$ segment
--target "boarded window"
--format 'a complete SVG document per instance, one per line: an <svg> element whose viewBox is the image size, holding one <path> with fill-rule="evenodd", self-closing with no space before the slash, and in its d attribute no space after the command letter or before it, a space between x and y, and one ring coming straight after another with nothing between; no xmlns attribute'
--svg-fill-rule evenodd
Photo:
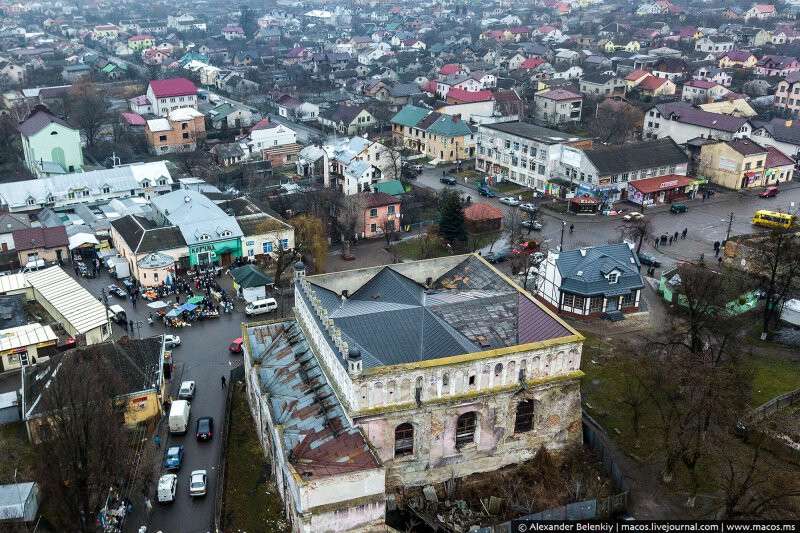
<svg viewBox="0 0 800 533"><path fill-rule="evenodd" d="M395 457L400 457L413 454L413 440L414 430L412 424L408 423L403 423L396 427L395 432Z"/></svg>

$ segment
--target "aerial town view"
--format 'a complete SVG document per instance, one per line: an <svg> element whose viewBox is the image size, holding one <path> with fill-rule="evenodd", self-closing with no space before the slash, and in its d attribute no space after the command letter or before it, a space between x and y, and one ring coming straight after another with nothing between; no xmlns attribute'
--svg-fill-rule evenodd
<svg viewBox="0 0 800 533"><path fill-rule="evenodd" d="M0 532L230 533L800 532L800 0L420 0L0 0Z"/></svg>

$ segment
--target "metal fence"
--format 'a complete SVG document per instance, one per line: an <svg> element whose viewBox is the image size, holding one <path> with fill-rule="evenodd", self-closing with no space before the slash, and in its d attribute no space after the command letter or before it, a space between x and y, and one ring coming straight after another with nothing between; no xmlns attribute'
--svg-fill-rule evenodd
<svg viewBox="0 0 800 533"><path fill-rule="evenodd" d="M582 419L584 443L599 456L607 473L612 479L616 488L624 492L629 490L627 480L619 467L614 461L608 445L608 436L599 424L591 416L584 412Z"/></svg>
<svg viewBox="0 0 800 533"><path fill-rule="evenodd" d="M779 411L800 402L800 389L795 390L773 398L761 405L755 408L744 416L740 421L740 425L744 427L752 426L770 417Z"/></svg>

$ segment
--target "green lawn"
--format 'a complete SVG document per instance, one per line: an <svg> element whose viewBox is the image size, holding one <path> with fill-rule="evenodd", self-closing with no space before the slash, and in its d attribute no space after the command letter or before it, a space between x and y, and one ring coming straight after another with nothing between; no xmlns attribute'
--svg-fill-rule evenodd
<svg viewBox="0 0 800 533"><path fill-rule="evenodd" d="M774 397L796 389L800 388L800 362L783 359L762 357L751 359L754 373L752 399L754 407L760 405Z"/></svg>
<svg viewBox="0 0 800 533"><path fill-rule="evenodd" d="M228 437L227 464L225 487L224 513L222 518L224 531L241 531L249 533L263 532L276 533L289 532L290 528L283 514L283 505L278 492L271 478L270 464L264 455L258 442L253 423L246 401L244 389L238 385L232 397L233 403Z"/></svg>
<svg viewBox="0 0 800 533"><path fill-rule="evenodd" d="M432 237L428 238L424 235L422 236L406 239L392 245L392 249L400 258L417 260L422 259L427 259L445 256L450 254L450 252L440 239Z"/></svg>

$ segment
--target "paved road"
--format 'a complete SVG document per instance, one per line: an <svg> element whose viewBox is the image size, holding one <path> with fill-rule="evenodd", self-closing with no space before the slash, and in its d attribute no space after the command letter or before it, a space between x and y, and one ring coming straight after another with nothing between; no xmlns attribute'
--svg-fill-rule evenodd
<svg viewBox="0 0 800 533"><path fill-rule="evenodd" d="M191 419L189 431L183 436L168 436L161 446L162 453L171 443L183 444L185 448L184 464L178 474L178 489L175 504L163 506L156 504L152 486L151 497L154 503L148 531L162 531L166 533L190 533L211 531L213 525L216 475L219 468L222 443L221 437L224 408L224 396L221 390L220 376L228 374L233 365L241 364L241 356L230 356L227 347L231 339L240 336L243 313L237 312L230 314L224 314L219 318L196 323L191 327L168 331L180 335L183 344L174 350L175 372L170 385L171 394L175 397L181 380L195 380L197 385L197 393L191 408ZM133 320L142 322L140 330L142 336L162 334L166 329L161 325L148 326L146 317L149 310L144 300L139 301L134 311L129 300L123 303L121 298L110 297L109 303L121 304ZM190 498L188 493L189 473L195 469L207 469L209 478L209 493L203 498ZM210 442L198 443L194 436L194 423L200 416L213 416L215 423L214 436ZM103 272L98 278L80 281L94 294L99 295L102 288L113 281ZM145 516L135 511L134 519L126 522L126 531L137 531ZM114 325L115 338L126 333L125 329ZM140 495L135 495L137 511L143 510ZM166 416L162 423L166 425Z"/></svg>
<svg viewBox="0 0 800 533"><path fill-rule="evenodd" d="M756 209L766 209L795 212L800 208L800 182L781 185L781 192L776 198L762 199L757 196L759 190L739 194L734 192L717 193L712 199L704 202L699 199L688 201L689 210L686 214L674 215L670 213L667 206L648 208L645 214L650 218L654 235L679 233L685 228L689 229L687 239L678 241L671 246L655 248L652 240L645 241L642 250L656 256L666 268L682 260L697 260L702 252L706 259L713 258L713 242L726 239L730 214L734 214L730 235L744 234L762 230L749 224L753 213ZM557 246L561 239L561 221L567 219L567 227L564 233L564 249L577 247L617 242L625 225L620 217L592 216L573 216L565 217L542 210L540 216L544 226L542 233L530 232L531 237L548 241L551 247ZM443 169L447 170L452 167L426 167L415 183L438 190L445 188L455 189L475 201L491 203L507 212L510 208L500 203L497 198L481 198L474 189L466 186L461 178L456 186L447 186L439 182ZM568 228L571 223L575 225L574 233L570 235ZM625 209L632 210L634 205L628 204Z"/></svg>

